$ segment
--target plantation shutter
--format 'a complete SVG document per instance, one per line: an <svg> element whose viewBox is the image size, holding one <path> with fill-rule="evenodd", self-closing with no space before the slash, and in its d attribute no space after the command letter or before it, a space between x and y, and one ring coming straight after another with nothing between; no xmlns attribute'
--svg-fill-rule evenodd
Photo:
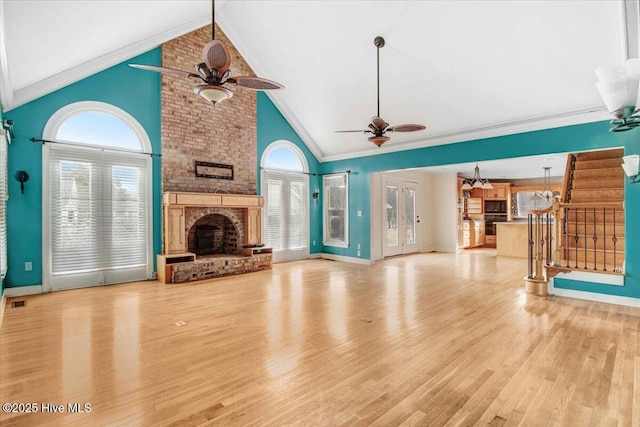
<svg viewBox="0 0 640 427"><path fill-rule="evenodd" d="M288 251L305 250L308 246L308 222L306 210L309 197L306 183L307 177L304 173L265 170L266 192L267 197L265 233L265 243L276 251Z"/></svg>
<svg viewBox="0 0 640 427"><path fill-rule="evenodd" d="M266 230L265 243L275 251L279 251L286 250L286 234L281 231L286 229L285 216L285 208L284 203L285 195L284 184L286 176L282 173L268 171L265 173L267 189L266 224Z"/></svg>
<svg viewBox="0 0 640 427"><path fill-rule="evenodd" d="M8 154L8 141L4 130L0 130L0 273L2 278L6 277L7 269L7 210L8 188L7 170Z"/></svg>
<svg viewBox="0 0 640 427"><path fill-rule="evenodd" d="M110 153L94 149L88 149L51 147L49 158L50 213L51 257L51 271L53 276L141 267L146 267L148 262L147 245L147 175L146 170L148 158L142 155ZM144 280L144 275L138 274L128 280ZM103 279L104 284L110 279Z"/></svg>

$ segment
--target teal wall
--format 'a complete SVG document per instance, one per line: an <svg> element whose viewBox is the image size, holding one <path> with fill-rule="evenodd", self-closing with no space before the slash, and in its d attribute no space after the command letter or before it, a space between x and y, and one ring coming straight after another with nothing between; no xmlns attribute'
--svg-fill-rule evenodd
<svg viewBox="0 0 640 427"><path fill-rule="evenodd" d="M261 194L261 184L260 161L265 150L273 141L285 140L294 144L302 150L308 163L310 175L309 182L311 194L318 189L321 194L322 181L320 176L316 175L319 171L320 165L316 158L265 93L259 92L257 96L257 143L258 193ZM309 203L310 225L310 238L309 245L311 254L321 252L322 232L322 201L321 196L318 200L314 200L310 197ZM312 245L315 240L316 244Z"/></svg>
<svg viewBox="0 0 640 427"><path fill-rule="evenodd" d="M2 297L4 288L4 279L0 278L0 297ZM3 113L4 115L1 105L0 107L0 124L2 124L4 119L3 118Z"/></svg>
<svg viewBox="0 0 640 427"><path fill-rule="evenodd" d="M488 160L568 152L573 152L623 146L626 153L640 153L640 135L638 130L622 133L609 133L608 122L598 122L472 141L331 162L321 163L320 172L327 173L351 170L350 181L350 246L344 249L340 248L324 247L322 252L357 257L357 243L361 244L361 258L370 259L370 177L372 173L384 171ZM626 275L624 287L585 284L585 286L571 285L580 290L640 298L640 248L635 239L629 237L626 241ZM640 184L631 184L627 181L625 188L626 235L632 237L640 234ZM363 217L355 216L358 209L363 211ZM557 287L565 286L561 280Z"/></svg>
<svg viewBox="0 0 640 427"><path fill-rule="evenodd" d="M28 141L31 137L41 138L46 123L57 110L71 103L82 101L99 101L111 104L129 113L143 126L151 141L153 152L161 153L161 103L160 96L161 82L159 73L146 72L129 67L128 63L140 63L152 65L161 65L161 49L157 48L148 52L70 85L15 109L4 113L5 118L14 120L15 138L9 148L9 186L10 198L8 204L8 270L5 287L36 285L42 284L42 145ZM153 157L153 243L154 253L161 253L161 160L157 157ZM29 172L30 178L25 185L25 194L20 194L19 183L12 178L19 169ZM23 269L26 261L32 261L33 270L28 272Z"/></svg>

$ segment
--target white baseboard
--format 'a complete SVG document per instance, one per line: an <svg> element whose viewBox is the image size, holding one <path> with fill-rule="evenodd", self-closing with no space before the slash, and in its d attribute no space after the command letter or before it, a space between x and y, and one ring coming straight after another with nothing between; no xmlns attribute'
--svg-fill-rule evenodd
<svg viewBox="0 0 640 427"><path fill-rule="evenodd" d="M4 294L7 298L12 297L31 295L43 293L42 285L34 285L30 286L26 286L6 288L4 290Z"/></svg>
<svg viewBox="0 0 640 427"><path fill-rule="evenodd" d="M309 255L309 259L320 259L321 257L321 253L314 253Z"/></svg>
<svg viewBox="0 0 640 427"><path fill-rule="evenodd" d="M640 298L635 298L612 295L596 293L560 288L555 288L553 279L550 279L548 286L548 291L550 295L554 295L562 297L573 298L597 302L627 306L640 308Z"/></svg>
<svg viewBox="0 0 640 427"><path fill-rule="evenodd" d="M455 247L434 247L432 251L435 252L451 253L455 253L457 252L457 248Z"/></svg>
<svg viewBox="0 0 640 427"><path fill-rule="evenodd" d="M6 302L6 298L3 290L3 293L1 297L0 298L0 326L1 328L4 313Z"/></svg>
<svg viewBox="0 0 640 427"><path fill-rule="evenodd" d="M367 265L372 265L373 263L371 260L359 258L331 254L325 253L321 253L321 258L330 260L339 261L358 264Z"/></svg>

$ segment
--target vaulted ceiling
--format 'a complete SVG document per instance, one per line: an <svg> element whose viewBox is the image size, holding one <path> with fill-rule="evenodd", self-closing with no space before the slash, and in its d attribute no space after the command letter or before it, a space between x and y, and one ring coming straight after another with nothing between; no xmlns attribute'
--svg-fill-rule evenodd
<svg viewBox="0 0 640 427"><path fill-rule="evenodd" d="M594 85L596 66L619 63L638 55L638 1L281 1L217 0L216 21L258 75L285 84L286 90L270 93L270 97L319 159L326 161L607 119L608 115ZM0 97L6 111L168 41L211 22L211 3L207 0L124 0L118 1L0 0L0 68L2 88ZM376 111L376 49L372 41L380 34L387 42L380 52L380 115L392 125L414 123L427 125L426 131L396 134L380 150L367 141L365 134L335 134L336 130L365 128ZM183 69L190 70L193 64L184 64Z"/></svg>

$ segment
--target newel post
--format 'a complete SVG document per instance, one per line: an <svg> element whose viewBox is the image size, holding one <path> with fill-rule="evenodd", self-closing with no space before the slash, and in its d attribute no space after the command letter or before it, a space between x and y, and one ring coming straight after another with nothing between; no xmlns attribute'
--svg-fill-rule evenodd
<svg viewBox="0 0 640 427"><path fill-rule="evenodd" d="M529 267L530 271L529 275L524 278L526 291L530 293L542 296L548 295L548 282L545 277L543 269L544 255L545 230L542 223L542 212L538 210L529 211L529 249Z"/></svg>
<svg viewBox="0 0 640 427"><path fill-rule="evenodd" d="M555 197L552 207L553 216L553 228L554 232L553 234L554 238L553 240L554 244L552 256L552 261L554 266L560 266L562 254L561 253L561 238L562 234L561 225L564 221L564 216L561 212L560 201L559 197Z"/></svg>

